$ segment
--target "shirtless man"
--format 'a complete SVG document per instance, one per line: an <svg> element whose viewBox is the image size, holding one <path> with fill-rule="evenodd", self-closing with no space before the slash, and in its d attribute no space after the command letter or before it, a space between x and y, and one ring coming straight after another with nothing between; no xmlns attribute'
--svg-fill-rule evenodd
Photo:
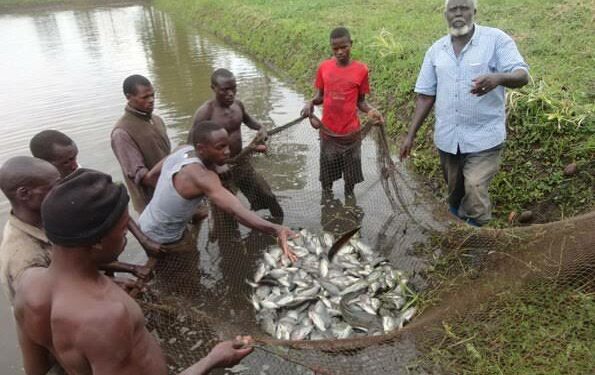
<svg viewBox="0 0 595 375"><path fill-rule="evenodd" d="M103 173L85 169L79 169L55 185L42 205L42 216L47 236L53 244L52 250L53 258L49 268L31 268L24 272L17 286L15 302L15 314L25 370L28 375L46 373L52 366L51 357L55 358L67 373L100 375L127 374L167 375L165 359L156 339L146 329L142 312L139 305L108 278L97 271L97 266L115 261L125 246L128 221L128 194L123 186L112 182L111 177ZM183 372L183 374L205 374L213 368L233 365L250 352L251 337L239 337L237 342L221 342L203 359Z"/></svg>
<svg viewBox="0 0 595 375"><path fill-rule="evenodd" d="M241 127L242 123L254 130L264 133L260 135L266 136L266 129L246 112L243 103L235 98L236 92L236 81L234 75L226 69L218 69L211 75L211 87L214 94L214 98L206 102L198 108L192 120L193 128L197 126L202 121L210 120L219 123L227 130L229 137L230 157L236 156L242 149L242 140ZM230 173L230 188L234 193L239 189L246 197L250 203L252 210L267 209L277 221L281 221L283 217L283 211L270 187L261 175L256 172L247 159L231 168ZM265 152L267 147L261 147L260 151Z"/></svg>
<svg viewBox="0 0 595 375"><path fill-rule="evenodd" d="M289 228L275 224L261 218L253 212L245 208L236 197L223 187L215 169L225 164L230 155L231 142L227 131L221 124L211 121L198 122L191 131L189 137L190 145L181 147L165 159L157 184L154 195L138 220L143 232L150 238L162 244L175 245L178 241L182 241L187 230L186 224L199 205L207 198L222 211L234 216L241 223L251 228L277 237L284 252L291 260L296 260L295 256L289 249L287 242L288 236L296 236Z"/></svg>

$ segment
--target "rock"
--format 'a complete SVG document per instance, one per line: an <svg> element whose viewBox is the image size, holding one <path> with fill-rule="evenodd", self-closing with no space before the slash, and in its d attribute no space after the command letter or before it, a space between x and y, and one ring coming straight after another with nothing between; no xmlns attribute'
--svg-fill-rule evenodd
<svg viewBox="0 0 595 375"><path fill-rule="evenodd" d="M517 218L518 222L523 224L531 222L533 219L533 215L532 211L528 210L527 211L523 211Z"/></svg>
<svg viewBox="0 0 595 375"><path fill-rule="evenodd" d="M569 163L564 169L564 173L563 171L564 176L570 177L575 175L577 171L577 167L576 163Z"/></svg>

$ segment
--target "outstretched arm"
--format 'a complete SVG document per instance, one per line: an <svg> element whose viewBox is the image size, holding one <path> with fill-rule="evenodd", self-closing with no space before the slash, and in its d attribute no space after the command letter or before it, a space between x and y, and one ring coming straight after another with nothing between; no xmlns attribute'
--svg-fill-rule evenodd
<svg viewBox="0 0 595 375"><path fill-rule="evenodd" d="M400 153L400 159L401 161L410 155L414 140L417 132L430 112L435 102L435 96L430 96L421 94L417 94L416 106L413 118L407 135L401 146Z"/></svg>
<svg viewBox="0 0 595 375"><path fill-rule="evenodd" d="M250 228L272 235L277 236L284 253L293 261L297 260L296 256L290 250L287 241L288 237L296 236L289 228L275 224L263 219L248 209L244 207L237 197L222 186L218 176L213 171L203 170L201 173L193 174L194 183L196 187L206 195L207 195L211 202L224 211L232 215L242 224Z"/></svg>
<svg viewBox="0 0 595 375"><path fill-rule="evenodd" d="M234 366L243 358L252 352L252 338L249 336L237 336L235 340L224 341L216 345L208 354L208 355L192 366L179 374L181 375L205 375L215 368L222 368Z"/></svg>

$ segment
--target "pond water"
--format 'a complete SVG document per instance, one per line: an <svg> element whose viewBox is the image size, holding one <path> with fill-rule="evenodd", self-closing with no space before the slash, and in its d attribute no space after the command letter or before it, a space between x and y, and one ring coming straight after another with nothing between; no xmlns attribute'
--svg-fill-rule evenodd
<svg viewBox="0 0 595 375"><path fill-rule="evenodd" d="M78 144L80 165L107 172L120 181L122 173L109 145L109 135L115 121L121 116L125 103L121 87L123 79L130 74L143 74L151 80L156 90L156 113L163 117L174 146L185 139L191 117L198 106L211 97L210 76L215 68L225 67L237 76L239 98L253 117L270 128L290 121L298 116L305 98L268 69L213 37L177 23L168 16L149 5L134 5L30 11L0 14L0 67L3 90L1 94L3 136L0 140L0 164L12 156L29 154L28 143L32 136L43 129L57 129L69 135ZM305 122L271 139L269 156L258 156L254 163L270 183L286 213L285 224L295 228L307 226L314 231L322 226L341 232L356 223L362 225L362 236L371 242L395 238L392 234L408 229L393 223L389 204L382 192L375 164L375 151L371 140L365 141L363 155L366 183L357 187L358 206L348 211L339 199L326 206L320 206L318 174L318 143L316 135ZM235 289L225 283L228 265L218 249L225 245L206 241L208 226L203 224L200 248L201 286L224 295ZM21 374L20 356L9 307L2 294L0 304L0 365L3 374ZM143 263L145 258L137 243L129 240L129 245L121 260ZM399 254L391 253L394 263L408 269L418 268L419 260L403 252ZM4 226L9 208L8 201L0 196L0 225ZM246 249L250 250L250 233L242 228L241 234ZM250 257L243 273L249 274L258 257ZM250 140L253 133L246 131L243 139ZM337 197L342 198L342 184L339 185ZM231 308L223 304L219 308L227 311Z"/></svg>

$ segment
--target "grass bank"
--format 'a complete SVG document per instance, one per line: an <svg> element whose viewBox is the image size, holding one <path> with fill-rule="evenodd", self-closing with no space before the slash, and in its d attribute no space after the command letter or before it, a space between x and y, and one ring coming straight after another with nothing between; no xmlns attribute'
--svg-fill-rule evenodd
<svg viewBox="0 0 595 375"><path fill-rule="evenodd" d="M534 210L537 222L551 221L593 209L595 154L593 115L594 111L595 67L592 47L595 35L592 20L593 2L581 0L496 0L479 4L477 23L501 28L513 36L530 66L534 82L511 96L509 135L502 170L493 183L492 192L497 226L507 225L506 220L510 211ZM353 57L363 60L370 66L373 91L373 101L384 110L396 146L405 132L413 110L413 87L425 50L446 31L442 15L443 2L438 0L400 1L311 0L289 1L243 0L155 0L157 6L237 45L260 59L281 69L307 93L312 92L311 83L318 63L329 55L328 33L336 25L345 25L351 29L354 42ZM430 119L419 134L412 164L431 189L440 190L442 186L437 156L432 140L432 127ZM571 176L563 175L564 167L571 163L577 164L577 173Z"/></svg>

